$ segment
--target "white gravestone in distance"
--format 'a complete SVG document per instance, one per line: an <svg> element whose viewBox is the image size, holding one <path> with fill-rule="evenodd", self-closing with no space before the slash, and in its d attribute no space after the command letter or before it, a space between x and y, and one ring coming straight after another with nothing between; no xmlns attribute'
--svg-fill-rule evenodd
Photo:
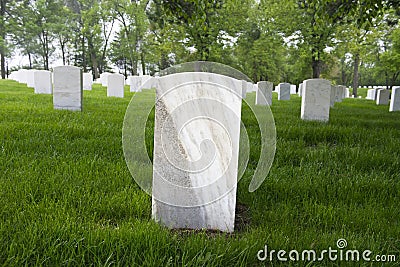
<svg viewBox="0 0 400 267"><path fill-rule="evenodd" d="M110 74L112 75L108 75L107 80L108 78L107 91L107 96L110 97L118 97L123 98L124 96L124 76L121 74Z"/></svg>
<svg viewBox="0 0 400 267"><path fill-rule="evenodd" d="M247 90L247 81L243 80L241 80L242 86L242 98L244 99L246 98Z"/></svg>
<svg viewBox="0 0 400 267"><path fill-rule="evenodd" d="M290 94L296 94L297 93L296 90L296 85L291 84L290 87Z"/></svg>
<svg viewBox="0 0 400 267"><path fill-rule="evenodd" d="M290 84L286 83L280 83L278 86L278 100L290 100Z"/></svg>
<svg viewBox="0 0 400 267"><path fill-rule="evenodd" d="M128 76L127 80L130 87L130 92L141 92L142 78L139 76Z"/></svg>
<svg viewBox="0 0 400 267"><path fill-rule="evenodd" d="M373 100L375 100L376 89L370 89L368 90L367 91L367 95L366 99Z"/></svg>
<svg viewBox="0 0 400 267"><path fill-rule="evenodd" d="M35 81L34 80L34 72L35 74L36 70L31 69L26 72L26 82L28 87L34 88Z"/></svg>
<svg viewBox="0 0 400 267"><path fill-rule="evenodd" d="M34 72L34 92L37 94L52 94L52 73L49 71L43 70L39 70Z"/></svg>
<svg viewBox="0 0 400 267"><path fill-rule="evenodd" d="M82 97L83 91L82 78L82 72L81 68L73 66L58 66L53 69L53 77L54 81L53 90L53 101L54 109L63 109L75 111L82 111Z"/></svg>
<svg viewBox="0 0 400 267"><path fill-rule="evenodd" d="M390 90L383 89L379 89L381 90L378 90L376 102L377 105L387 105L389 104Z"/></svg>
<svg viewBox="0 0 400 267"><path fill-rule="evenodd" d="M258 89L256 93L256 105L266 105L271 106L272 104L272 93L273 83L271 82L265 81L261 81L257 83L258 87Z"/></svg>
<svg viewBox="0 0 400 267"><path fill-rule="evenodd" d="M327 80L323 79L310 79L303 82L303 93L301 105L301 119L305 120L328 121L329 119L330 102L331 86L331 82Z"/></svg>
<svg viewBox="0 0 400 267"><path fill-rule="evenodd" d="M345 86L344 91L344 97L342 98L350 98L350 92L349 88L346 88Z"/></svg>
<svg viewBox="0 0 400 267"><path fill-rule="evenodd" d="M301 98L302 94L302 89L303 85L301 82L299 85L298 96L300 96Z"/></svg>
<svg viewBox="0 0 400 267"><path fill-rule="evenodd" d="M99 78L102 85L103 86L107 86L108 84L108 76L112 74L113 73L105 72L100 74L100 78Z"/></svg>
<svg viewBox="0 0 400 267"><path fill-rule="evenodd" d="M232 232L234 228L239 145L242 95L242 82L226 76L211 73L199 72L189 72L168 75L159 78L159 84L156 89L154 147L152 201L152 216L158 222L170 228L211 229Z"/></svg>
<svg viewBox="0 0 400 267"><path fill-rule="evenodd" d="M83 90L92 90L93 81L93 77L91 73L83 73Z"/></svg>
<svg viewBox="0 0 400 267"><path fill-rule="evenodd" d="M330 107L334 107L334 103L336 102L337 88L339 88L335 85L333 85L331 86L330 101Z"/></svg>
<svg viewBox="0 0 400 267"><path fill-rule="evenodd" d="M335 103L336 102L342 102L343 96L345 92L344 93L345 86L339 85L338 85L336 89Z"/></svg>
<svg viewBox="0 0 400 267"><path fill-rule="evenodd" d="M396 111L400 111L400 87L396 87L392 88L391 98L389 111L391 112Z"/></svg>

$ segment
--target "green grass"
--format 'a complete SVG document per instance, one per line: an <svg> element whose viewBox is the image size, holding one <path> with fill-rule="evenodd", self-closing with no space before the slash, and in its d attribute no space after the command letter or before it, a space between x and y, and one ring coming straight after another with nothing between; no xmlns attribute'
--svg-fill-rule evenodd
<svg viewBox="0 0 400 267"><path fill-rule="evenodd" d="M381 265L364 262L319 262L312 266L400 266L400 113L388 113L388 106L376 106L373 101L362 99L346 99L332 108L329 123L306 122L300 120L300 98L294 95L290 101L277 101L275 95L272 108L277 130L277 147L275 159L269 175L261 187L254 194L247 191L251 173L257 162L257 128L248 108L244 105L242 117L249 131L252 148L249 167L239 185L237 200L249 210L244 215L250 223L232 234L167 230L151 220L151 198L140 189L131 177L124 159L121 139L124 114L132 95L127 88L123 99L107 98L105 88L97 85L90 91L84 91L83 112L74 112L53 110L51 95L35 95L32 89L12 81L0 81L0 204L0 266L261 266L306 266L308 262L259 262L256 255L266 244L271 249L299 250L336 248L338 238L346 238L349 249L370 250L377 254L395 254L398 262ZM144 92L139 95L146 101L152 101L152 92ZM151 150L151 134L147 134L147 144ZM249 101L254 101L254 94L249 94ZM138 109L138 116L148 115Z"/></svg>

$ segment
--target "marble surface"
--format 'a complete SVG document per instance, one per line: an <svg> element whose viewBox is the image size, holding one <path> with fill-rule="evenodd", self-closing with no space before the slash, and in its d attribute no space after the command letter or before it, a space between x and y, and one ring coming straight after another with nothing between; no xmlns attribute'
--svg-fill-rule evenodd
<svg viewBox="0 0 400 267"><path fill-rule="evenodd" d="M42 70L38 70L34 72L34 92L37 94L52 94L52 74L50 71Z"/></svg>
<svg viewBox="0 0 400 267"><path fill-rule="evenodd" d="M393 86L391 95L390 106L389 111L391 112L396 111L400 111L400 87L394 87Z"/></svg>
<svg viewBox="0 0 400 267"><path fill-rule="evenodd" d="M107 96L110 97L116 97L123 98L124 96L124 76L121 74L110 74L112 75L108 75L107 92Z"/></svg>
<svg viewBox="0 0 400 267"><path fill-rule="evenodd" d="M280 83L278 86L278 100L290 100L290 84L286 83Z"/></svg>
<svg viewBox="0 0 400 267"><path fill-rule="evenodd" d="M296 88L297 90L296 85L291 84L290 87L290 94L297 94L296 90Z"/></svg>
<svg viewBox="0 0 400 267"><path fill-rule="evenodd" d="M112 74L113 73L105 72L100 74L100 79L99 77L100 82L102 85L103 86L107 86L108 84L108 76Z"/></svg>
<svg viewBox="0 0 400 267"><path fill-rule="evenodd" d="M329 119L330 104L331 82L327 80L323 79L311 79L303 81L303 93L301 105L301 119L305 120L322 121L328 121Z"/></svg>
<svg viewBox="0 0 400 267"><path fill-rule="evenodd" d="M53 88L53 101L54 109L63 109L75 111L82 111L82 96L83 92L82 77L82 71L79 67L71 66L59 66L53 68L53 77L54 81Z"/></svg>
<svg viewBox="0 0 400 267"><path fill-rule="evenodd" d="M344 97L342 98L350 98L350 92L349 88L346 88L345 86L344 91Z"/></svg>
<svg viewBox="0 0 400 267"><path fill-rule="evenodd" d="M83 90L92 90L93 80L93 75L90 73L83 73Z"/></svg>
<svg viewBox="0 0 400 267"><path fill-rule="evenodd" d="M376 104L379 105L387 105L389 104L390 90L383 89L379 89L377 93Z"/></svg>
<svg viewBox="0 0 400 267"><path fill-rule="evenodd" d="M247 82L245 80L241 80L242 88L242 98L245 99L247 94Z"/></svg>
<svg viewBox="0 0 400 267"><path fill-rule="evenodd" d="M303 83L300 83L299 85L298 96L302 97L302 93Z"/></svg>
<svg viewBox="0 0 400 267"><path fill-rule="evenodd" d="M344 94L344 90L345 86L339 85L338 84L336 91L335 103L336 102L342 102Z"/></svg>
<svg viewBox="0 0 400 267"><path fill-rule="evenodd" d="M25 76L26 74L26 83L28 87L34 88L35 82L34 75L36 71L37 70L31 69L29 70L27 70Z"/></svg>
<svg viewBox="0 0 400 267"><path fill-rule="evenodd" d="M142 78L139 76L128 76L127 80L130 87L130 92L139 92L143 91L141 89Z"/></svg>
<svg viewBox="0 0 400 267"><path fill-rule="evenodd" d="M256 105L266 105L271 106L272 104L272 95L273 83L268 81L261 81L257 83L258 89L256 93L256 101L255 99Z"/></svg>
<svg viewBox="0 0 400 267"><path fill-rule="evenodd" d="M334 107L334 103L336 102L336 97L338 88L339 87L335 85L331 85L330 101L330 107Z"/></svg>
<svg viewBox="0 0 400 267"><path fill-rule="evenodd" d="M152 204L152 216L158 222L170 228L211 229L232 232L234 228L239 145L242 93L242 82L226 76L211 73L199 72L173 74L159 78L156 90L155 125L154 142Z"/></svg>
<svg viewBox="0 0 400 267"><path fill-rule="evenodd" d="M375 100L376 90L374 89L368 89L367 91L367 95L366 99L373 100Z"/></svg>

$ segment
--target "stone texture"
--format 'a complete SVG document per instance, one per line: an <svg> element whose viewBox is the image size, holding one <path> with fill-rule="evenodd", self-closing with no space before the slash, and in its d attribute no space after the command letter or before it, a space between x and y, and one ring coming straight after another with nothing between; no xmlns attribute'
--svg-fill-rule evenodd
<svg viewBox="0 0 400 267"><path fill-rule="evenodd" d="M141 86L142 78L139 76L128 76L127 80L129 81L128 83L130 87L130 92L141 92Z"/></svg>
<svg viewBox="0 0 400 267"><path fill-rule="evenodd" d="M54 109L63 109L77 111L82 111L82 96L83 92L82 77L82 71L80 68L73 66L58 66L53 69L54 82L53 91L53 101Z"/></svg>
<svg viewBox="0 0 400 267"><path fill-rule="evenodd" d="M242 99L245 99L247 94L247 81L243 80L241 80L242 88Z"/></svg>
<svg viewBox="0 0 400 267"><path fill-rule="evenodd" d="M35 74L36 70L31 69L26 71L26 83L28 87L34 88L35 83L34 76L34 72Z"/></svg>
<svg viewBox="0 0 400 267"><path fill-rule="evenodd" d="M100 82L102 85L103 86L107 86L108 84L108 76L112 74L113 73L105 72L100 74L100 79L99 77Z"/></svg>
<svg viewBox="0 0 400 267"><path fill-rule="evenodd" d="M373 100L375 100L375 96L376 92L375 91L377 90L373 89L368 89L367 91L367 95L366 99Z"/></svg>
<svg viewBox="0 0 400 267"><path fill-rule="evenodd" d="M346 88L345 86L344 91L344 97L342 98L350 98L350 92L349 88Z"/></svg>
<svg viewBox="0 0 400 267"><path fill-rule="evenodd" d="M306 120L325 121L329 121L330 99L331 90L331 85L330 81L322 79L310 79L303 82L303 94L301 106L301 119Z"/></svg>
<svg viewBox="0 0 400 267"><path fill-rule="evenodd" d="M296 85L291 84L290 87L290 94L297 94L296 89Z"/></svg>
<svg viewBox="0 0 400 267"><path fill-rule="evenodd" d="M271 106L272 104L272 93L273 83L271 82L265 81L261 81L257 83L258 87L258 89L256 93L256 105L266 105Z"/></svg>
<svg viewBox="0 0 400 267"><path fill-rule="evenodd" d="M336 98L335 102L342 102L343 98L344 95L345 97L345 86L341 85L338 85L336 91L336 95L335 100Z"/></svg>
<svg viewBox="0 0 400 267"><path fill-rule="evenodd" d="M92 90L93 80L93 75L90 73L83 73L83 90Z"/></svg>
<svg viewBox="0 0 400 267"><path fill-rule="evenodd" d="M400 87L396 87L392 88L391 98L389 111L391 112L396 111L400 111Z"/></svg>
<svg viewBox="0 0 400 267"><path fill-rule="evenodd" d="M124 76L121 74L110 74L112 75L108 75L107 92L107 96L110 97L118 97L123 98L124 96Z"/></svg>
<svg viewBox="0 0 400 267"><path fill-rule="evenodd" d="M334 85L331 85L330 101L330 107L334 107L334 103L336 102L336 98L337 94L338 86Z"/></svg>
<svg viewBox="0 0 400 267"><path fill-rule="evenodd" d="M34 92L37 94L52 94L52 73L49 71L43 70L39 70L34 72Z"/></svg>
<svg viewBox="0 0 400 267"><path fill-rule="evenodd" d="M387 105L389 104L390 90L383 89L379 89L377 94L376 103L378 105Z"/></svg>
<svg viewBox="0 0 400 267"><path fill-rule="evenodd" d="M280 83L278 86L278 100L290 100L290 84L286 83Z"/></svg>
<svg viewBox="0 0 400 267"><path fill-rule="evenodd" d="M299 85L298 96L300 96L301 98L302 94L302 89L303 85L301 82Z"/></svg>
<svg viewBox="0 0 400 267"><path fill-rule="evenodd" d="M240 128L242 82L226 76L211 73L199 72L190 72L167 75L159 78L159 85L156 89L155 126L154 143L152 216L158 222L170 228L211 229L232 232L234 228Z"/></svg>

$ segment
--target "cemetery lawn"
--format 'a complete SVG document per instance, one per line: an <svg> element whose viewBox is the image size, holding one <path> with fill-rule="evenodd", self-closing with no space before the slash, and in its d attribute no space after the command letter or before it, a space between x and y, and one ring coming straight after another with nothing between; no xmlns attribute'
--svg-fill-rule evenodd
<svg viewBox="0 0 400 267"><path fill-rule="evenodd" d="M105 88L98 85L91 91L84 91L83 112L53 110L51 95L35 95L32 89L12 81L0 82L0 215L0 266L249 266L305 266L308 262L278 262L275 254L273 262L259 262L256 253L267 245L269 250L316 250L319 254L322 250L337 249L336 242L341 238L348 240L346 249L371 250L374 255L395 255L397 262L387 263L384 266L400 266L400 112L388 113L388 106L376 106L373 101L362 99L346 99L332 108L329 123L306 122L300 120L300 98L292 95L292 100L278 102L275 93L272 107L277 131L277 146L275 159L269 175L261 187L252 194L247 189L258 157L257 125L245 104L241 115L250 134L251 150L250 164L239 184L237 198L238 206L236 231L232 234L204 231L171 231L156 224L151 218L151 197L142 191L131 177L124 159L121 136L125 111L133 94L126 88L124 99L107 98ZM330 261L327 257L313 266L383 266L381 263ZM144 91L139 97L148 102L154 101L153 91ZM255 93L248 95L249 101L254 102ZM147 116L144 112L138 109L137 116ZM151 144L152 137L149 133L147 142Z"/></svg>

